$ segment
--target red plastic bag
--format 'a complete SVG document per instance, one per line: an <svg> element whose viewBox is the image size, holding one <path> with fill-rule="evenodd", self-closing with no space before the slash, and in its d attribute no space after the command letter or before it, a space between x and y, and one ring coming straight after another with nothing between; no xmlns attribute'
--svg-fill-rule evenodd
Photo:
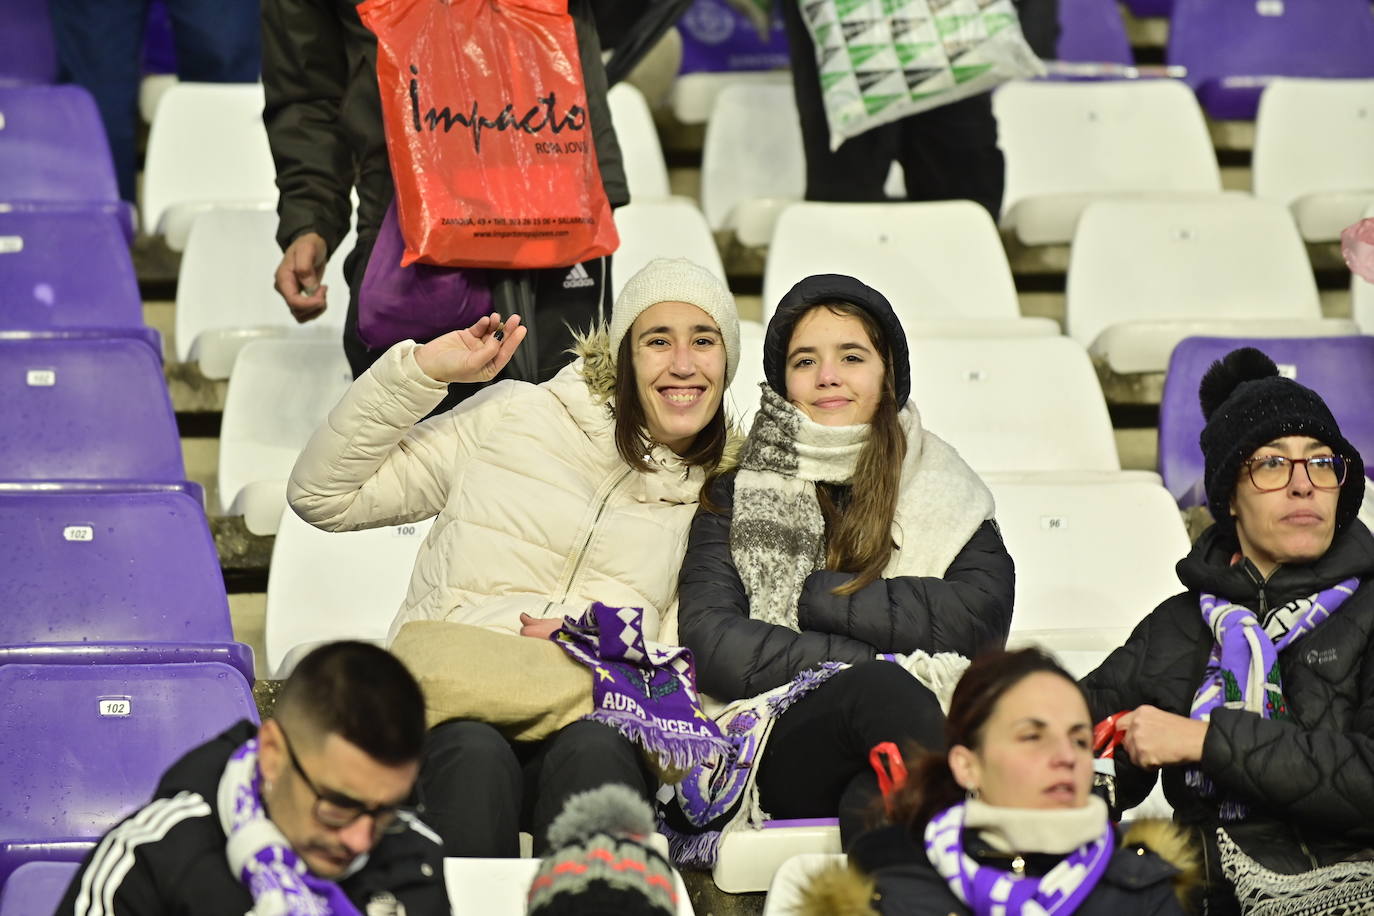
<svg viewBox="0 0 1374 916"><path fill-rule="evenodd" d="M567 266L612 253L619 241L597 163L574 26L565 0L368 0L357 7L363 23L378 36L378 76L386 135L405 250L402 267L416 262L449 267L535 268Z"/></svg>

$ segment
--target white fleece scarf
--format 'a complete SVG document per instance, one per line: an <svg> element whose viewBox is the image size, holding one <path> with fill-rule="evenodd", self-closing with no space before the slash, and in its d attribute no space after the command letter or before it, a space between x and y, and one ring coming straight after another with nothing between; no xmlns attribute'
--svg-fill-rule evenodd
<svg viewBox="0 0 1374 916"><path fill-rule="evenodd" d="M749 597L751 617L798 630L797 603L807 577L825 563L825 526L815 491L815 483L850 484L861 452L871 433L870 424L834 428L816 423L764 384L761 404L742 453L736 479L730 542L732 558ZM914 401L899 411L899 421L907 439L892 534L896 545L883 576L940 576L995 508L987 487L948 444L923 428Z"/></svg>

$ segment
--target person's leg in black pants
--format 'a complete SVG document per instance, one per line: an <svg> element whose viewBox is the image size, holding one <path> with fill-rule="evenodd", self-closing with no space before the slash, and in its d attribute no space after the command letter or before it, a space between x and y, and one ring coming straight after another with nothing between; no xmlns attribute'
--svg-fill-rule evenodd
<svg viewBox="0 0 1374 916"><path fill-rule="evenodd" d="M997 123L993 115L990 92L978 95L905 118L893 125L900 131L899 148L896 155L904 170L908 198L913 201L972 200L986 208L995 221L999 219L1005 180L1005 159L998 145Z"/></svg>
<svg viewBox="0 0 1374 916"><path fill-rule="evenodd" d="M428 735L418 785L423 819L438 832L443 841L445 856L518 858L523 776L520 761L510 743L492 725L470 720L449 720L434 727Z"/></svg>
<svg viewBox="0 0 1374 916"><path fill-rule="evenodd" d="M524 766L525 801L523 821L533 835L535 856L546 853L548 828L571 796L609 784L624 784L651 804L658 781L646 764L637 746L610 726L584 719L570 724L532 748Z"/></svg>
<svg viewBox="0 0 1374 916"><path fill-rule="evenodd" d="M782 714L774 726L759 765L757 780L761 806L774 818L840 817L841 839L846 848L852 839L871 825L872 816L878 812L879 789L868 755L874 745L892 741L905 754L915 744L927 750L942 750L944 718L935 695L896 663L875 660L840 672Z"/></svg>

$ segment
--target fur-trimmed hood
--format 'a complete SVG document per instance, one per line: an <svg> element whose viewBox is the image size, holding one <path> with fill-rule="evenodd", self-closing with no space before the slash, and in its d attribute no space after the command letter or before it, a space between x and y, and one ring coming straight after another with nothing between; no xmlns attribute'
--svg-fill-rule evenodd
<svg viewBox="0 0 1374 916"><path fill-rule="evenodd" d="M874 879L851 864L837 862L814 873L802 888L796 913L800 916L868 916L881 911L880 898ZM1133 822L1120 836L1117 854L1134 849L1152 852L1176 870L1172 883L1175 896L1182 906L1200 879L1200 860L1185 831L1170 821L1159 819L1149 819Z"/></svg>

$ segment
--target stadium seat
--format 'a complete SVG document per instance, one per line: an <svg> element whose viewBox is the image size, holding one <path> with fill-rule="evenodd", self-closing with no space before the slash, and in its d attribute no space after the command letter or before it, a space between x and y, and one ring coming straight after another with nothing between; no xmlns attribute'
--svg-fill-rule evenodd
<svg viewBox="0 0 1374 916"><path fill-rule="evenodd" d="M700 210L688 199L674 198L661 200L635 201L616 210L614 216L620 238L620 246L615 253L612 268L613 298L618 296L625 283L652 259L660 257L684 257L708 269L722 280L726 280L725 270L711 230Z"/></svg>
<svg viewBox="0 0 1374 916"><path fill-rule="evenodd" d="M817 272L854 275L884 294L894 304L909 338L925 336L1034 336L1059 334L1058 324L1050 319L1021 317L1011 271L994 223L983 208L967 200L930 203L795 203L782 210L765 265L763 307L765 324L780 300L797 281Z"/></svg>
<svg viewBox="0 0 1374 916"><path fill-rule="evenodd" d="M288 508L282 515L272 553L267 584L265 638L268 675L286 678L299 658L320 643L344 638L383 642L405 596L418 551L434 520L346 533L330 533L311 527Z"/></svg>
<svg viewBox="0 0 1374 916"><path fill-rule="evenodd" d="M0 916L34 916L39 913L45 916L54 912L79 868L79 863L72 861L30 861L16 868L0 889Z"/></svg>
<svg viewBox="0 0 1374 916"><path fill-rule="evenodd" d="M1287 209L1280 204L1239 195L1219 195L1205 201L1101 201L1084 211L1073 244L1067 278L1066 316L1067 332L1116 373L1163 372L1175 343L1187 336L1336 336L1355 332L1353 321L1323 318L1314 276L1304 246Z"/></svg>
<svg viewBox="0 0 1374 916"><path fill-rule="evenodd" d="M274 273L282 257L274 238L278 219L274 212L231 209L211 209L195 220L181 261L176 296L176 348L178 362L197 362L203 375L211 379L229 379L240 349L251 340L285 336L339 341L348 308L349 291L342 265L356 238L350 231L330 258L324 273L324 284L328 287L326 312L304 325L298 324L273 286Z"/></svg>
<svg viewBox="0 0 1374 916"><path fill-rule="evenodd" d="M200 214L213 208L275 211L278 194L274 167L263 122L264 97L262 84L178 83L168 88L160 100L149 131L141 193L142 222L147 234L162 236L171 249L184 250L191 225Z"/></svg>
<svg viewBox="0 0 1374 916"><path fill-rule="evenodd" d="M1199 381L1211 364L1234 349L1247 346L1257 347L1278 363L1281 372L1320 393L1338 421L1343 434L1362 454L1374 455L1374 385L1374 336L1350 336L1329 338L1191 337L1180 341L1170 358L1159 416L1159 465L1166 486L1182 508L1207 503L1203 486L1203 458L1198 442L1204 423L1198 400Z"/></svg>
<svg viewBox="0 0 1374 916"><path fill-rule="evenodd" d="M0 482L35 484L122 482L176 483L186 480L180 440L160 359L144 342L125 338L45 339L0 339L0 429L24 433L0 435Z"/></svg>
<svg viewBox="0 0 1374 916"><path fill-rule="evenodd" d="M1168 17L1172 11L1174 0L1126 0L1125 4L1135 18Z"/></svg>
<svg viewBox="0 0 1374 916"><path fill-rule="evenodd" d="M217 551L201 505L186 491L148 489L139 491L0 491L0 554L14 559L0 582L0 664L17 662L126 663L221 661L236 666L250 681L254 675L251 649L235 642Z"/></svg>
<svg viewBox="0 0 1374 916"><path fill-rule="evenodd" d="M818 872L833 866L845 866L848 857L841 853L810 853L796 855L782 863L776 872L767 890L762 916L794 916L801 911L803 900L803 891Z"/></svg>
<svg viewBox="0 0 1374 916"><path fill-rule="evenodd" d="M73 85L49 86L0 86L0 129L4 130L0 148L0 203L8 210L74 210L80 212L107 212L116 218L129 241L134 233L133 212L119 197L109 145L94 100L86 89Z"/></svg>
<svg viewBox="0 0 1374 916"><path fill-rule="evenodd" d="M1068 243L1084 207L1094 200L1110 197L1209 194L1221 191L1220 175L1208 130L1197 102L1186 86L1167 80L1086 82L1011 82L994 92L993 104L1007 167L1001 226L1027 245Z"/></svg>
<svg viewBox="0 0 1374 916"><path fill-rule="evenodd" d="M1037 642L1053 652L1109 651L1122 643L1136 623L1165 598L1182 590L1174 573L1175 564L1190 550L1190 540L1175 503L1161 485L1143 482L994 481L989 481L996 503L996 518L1007 547L1016 564L1017 584L1011 630L1014 640Z"/></svg>
<svg viewBox="0 0 1374 916"><path fill-rule="evenodd" d="M627 182L632 201L644 201L664 199L670 196L667 167L655 124L648 105L641 91L627 82L620 82L610 89L608 97L612 121L623 159Z"/></svg>
<svg viewBox="0 0 1374 916"><path fill-rule="evenodd" d="M700 125L708 122L717 98L727 87L741 85L791 86L791 72L785 69L774 70L682 73L674 82L670 97L670 103L674 116L685 125Z"/></svg>
<svg viewBox="0 0 1374 916"><path fill-rule="evenodd" d="M784 863L796 856L806 854L837 854L841 852L838 821L834 818L765 821L762 828L744 827L727 831L722 836L713 873L713 881L720 890L732 894L765 892Z"/></svg>
<svg viewBox="0 0 1374 916"><path fill-rule="evenodd" d="M5 736L5 753L0 756L0 883L26 861L76 858L74 846L96 839L113 824L149 800L163 771L187 751L243 719L258 720L251 688L237 671L223 663L158 665L0 665L0 692L7 700L0 708L0 733Z"/></svg>
<svg viewBox="0 0 1374 916"><path fill-rule="evenodd" d="M1119 7L1114 0L1058 0L1059 36L1056 45L1057 60L1069 62L1105 63L1129 66L1135 62Z"/></svg>
<svg viewBox="0 0 1374 916"><path fill-rule="evenodd" d="M221 510L224 515L243 515L250 532L261 535L274 535L286 503L286 481L301 449L351 384L352 373L337 341L265 339L251 342L240 352L227 389L219 440L218 490Z"/></svg>
<svg viewBox="0 0 1374 916"><path fill-rule="evenodd" d="M1256 116L1260 94L1267 83L1277 77L1361 78L1374 77L1374 20L1367 0L1323 0L1319 3L1264 0L1253 2L1217 2L1213 0L1175 0L1170 22L1167 52L1168 63L1186 67L1186 82L1194 88L1203 107L1215 119L1250 120Z"/></svg>
<svg viewBox="0 0 1374 916"><path fill-rule="evenodd" d="M763 368L763 343L766 329L762 323L749 320L741 320L739 324L740 346L740 363L726 396L727 417L735 422L741 434L747 434L760 401L760 386L765 380Z"/></svg>
<svg viewBox="0 0 1374 916"><path fill-rule="evenodd" d="M948 441L977 472L1121 471L1111 420L1093 366L1082 346L1070 338L1057 337L992 340L916 340L911 343L912 397L920 411L923 426Z"/></svg>
<svg viewBox="0 0 1374 916"><path fill-rule="evenodd" d="M1253 184L1256 196L1274 200L1291 208L1302 237L1309 242L1335 241L1345 227L1356 221L1374 201L1374 160L1368 153L1374 146L1374 79L1352 80L1278 79L1269 84L1260 98L1253 155Z"/></svg>
<svg viewBox="0 0 1374 916"><path fill-rule="evenodd" d="M799 119L790 83L757 82L730 84L717 94L706 129L701 164L701 206L713 231L733 233L744 245L759 246L768 244L778 212L788 204L801 200L805 191L805 165Z"/></svg>
<svg viewBox="0 0 1374 916"><path fill-rule="evenodd" d="M0 7L0 83L54 83L58 76L58 63L47 0L7 0Z"/></svg>
<svg viewBox="0 0 1374 916"><path fill-rule="evenodd" d="M0 332L27 332L35 336L126 336L144 340L161 358L161 341L157 331L144 325L141 299L127 242L116 218L108 214L32 210L0 213ZM73 253L79 253L80 269L73 269Z"/></svg>
<svg viewBox="0 0 1374 916"><path fill-rule="evenodd" d="M523 916L527 909L528 892L541 861L531 858L493 859L448 857L444 863L444 873L451 906L454 914L471 913L486 916ZM675 871L678 916L694 916L694 911L680 875Z"/></svg>

